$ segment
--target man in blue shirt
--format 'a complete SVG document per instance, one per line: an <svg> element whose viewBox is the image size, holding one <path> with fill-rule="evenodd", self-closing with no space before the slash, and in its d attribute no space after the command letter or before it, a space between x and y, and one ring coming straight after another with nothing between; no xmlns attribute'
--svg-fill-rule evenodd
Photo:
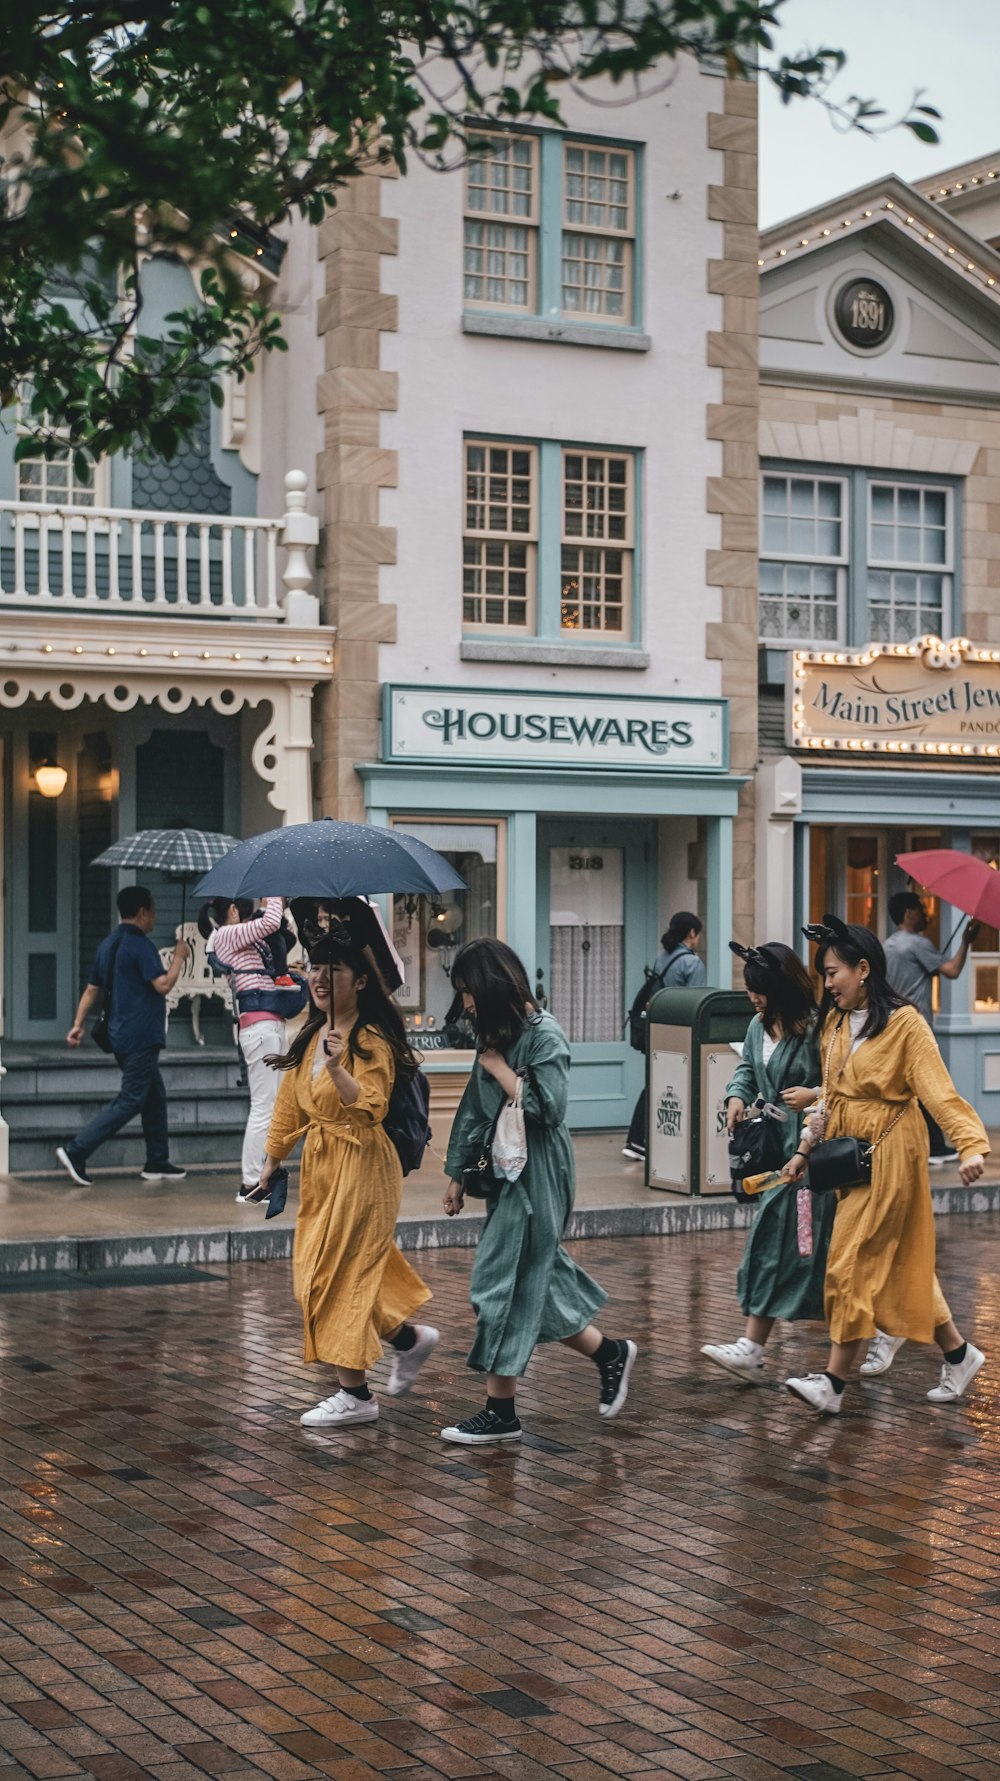
<svg viewBox="0 0 1000 1781"><path fill-rule="evenodd" d="M100 944L66 1042L76 1049L86 1033L86 1019L103 999L106 1007L111 1046L123 1075L118 1095L71 1142L57 1148L56 1156L71 1178L83 1187L92 1185L86 1166L89 1155L139 1113L147 1152L141 1179L148 1182L183 1179L187 1171L169 1162L166 1091L159 1068L159 1051L166 1042L166 998L179 976L189 949L183 939L177 942L167 971L149 936L155 925L155 902L149 889L129 885L118 894L119 927Z"/></svg>

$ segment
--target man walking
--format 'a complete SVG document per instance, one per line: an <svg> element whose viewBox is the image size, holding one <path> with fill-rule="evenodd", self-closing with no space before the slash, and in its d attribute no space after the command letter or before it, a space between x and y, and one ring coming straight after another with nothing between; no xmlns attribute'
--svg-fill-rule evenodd
<svg viewBox="0 0 1000 1781"><path fill-rule="evenodd" d="M143 1181L182 1180L187 1172L169 1161L166 1093L159 1066L159 1052L166 1042L166 998L176 982L188 953L186 942L178 940L167 972L149 936L155 925L155 904L151 891L141 886L128 886L116 898L121 924L99 946L66 1043L76 1049L85 1037L87 1017L104 999L111 1046L123 1076L118 1094L72 1141L56 1149L56 1156L71 1178L83 1187L93 1185L86 1166L89 1155L140 1113L146 1148Z"/></svg>
<svg viewBox="0 0 1000 1781"><path fill-rule="evenodd" d="M900 891L890 897L888 907L895 929L885 943L888 980L892 988L912 1002L933 1028L932 987L934 975L956 980L965 965L970 945L978 929L978 924L972 921L966 926L958 951L948 960L926 935L927 913L920 898L914 891ZM949 1146L935 1120L922 1108L930 1139L929 1163L934 1167L958 1161L958 1153Z"/></svg>

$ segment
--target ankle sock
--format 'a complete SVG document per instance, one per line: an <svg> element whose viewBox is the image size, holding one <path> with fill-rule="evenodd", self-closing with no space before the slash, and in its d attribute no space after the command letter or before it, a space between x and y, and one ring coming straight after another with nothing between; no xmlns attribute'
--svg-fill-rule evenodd
<svg viewBox="0 0 1000 1781"><path fill-rule="evenodd" d="M369 1401L372 1395L367 1383L357 1387L343 1387L342 1389L351 1396L361 1401Z"/></svg>
<svg viewBox="0 0 1000 1781"><path fill-rule="evenodd" d="M609 1365L619 1358L621 1350L621 1343L616 1339L604 1337L598 1349L594 1351L591 1357L596 1366L601 1369Z"/></svg>
<svg viewBox="0 0 1000 1781"><path fill-rule="evenodd" d="M514 1398L498 1398L488 1395L486 1406L488 1410L492 1410L501 1421L512 1421L516 1419L516 1406Z"/></svg>
<svg viewBox="0 0 1000 1781"><path fill-rule="evenodd" d="M417 1339L416 1328L405 1322L400 1328L397 1333L389 1338L389 1345L394 1351L402 1353L407 1352L415 1346Z"/></svg>
<svg viewBox="0 0 1000 1781"><path fill-rule="evenodd" d="M827 1370L825 1375L831 1383L838 1397L843 1393L846 1382L831 1373Z"/></svg>
<svg viewBox="0 0 1000 1781"><path fill-rule="evenodd" d="M959 1347L951 1351L944 1354L944 1359L948 1364L955 1365L960 1364L965 1359L967 1351L967 1342L963 1342Z"/></svg>

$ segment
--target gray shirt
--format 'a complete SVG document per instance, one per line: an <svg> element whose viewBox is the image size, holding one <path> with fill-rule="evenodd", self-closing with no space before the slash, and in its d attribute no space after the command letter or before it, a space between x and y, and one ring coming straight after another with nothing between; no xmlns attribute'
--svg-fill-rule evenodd
<svg viewBox="0 0 1000 1781"><path fill-rule="evenodd" d="M699 956L685 945L681 945L669 954L660 951L654 963L654 973L662 978L662 987L700 987L706 983L707 975L705 965Z"/></svg>
<svg viewBox="0 0 1000 1781"><path fill-rule="evenodd" d="M885 942L888 981L891 987L911 1001L928 1022L932 1025L932 980L944 961L944 956L924 934L898 929Z"/></svg>

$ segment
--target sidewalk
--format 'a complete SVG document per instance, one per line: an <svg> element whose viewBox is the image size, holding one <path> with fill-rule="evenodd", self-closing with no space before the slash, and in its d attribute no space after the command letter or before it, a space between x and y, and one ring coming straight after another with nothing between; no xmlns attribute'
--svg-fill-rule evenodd
<svg viewBox="0 0 1000 1781"><path fill-rule="evenodd" d="M284 1215L265 1222L263 1209L237 1206L238 1168L192 1170L184 1182L149 1186L130 1173L96 1170L93 1188L78 1188L63 1175L0 1178L0 1273L279 1259L290 1256L297 1200L295 1175ZM576 1209L570 1233L574 1237L638 1236L731 1228L749 1223L748 1209L737 1206L728 1194L691 1198L644 1187L642 1166L621 1157L623 1133L580 1133L574 1139L577 1167ZM472 1246L482 1225L482 1213L471 1200L462 1216L450 1220L442 1212L444 1177L440 1156L428 1154L423 1170L406 1180L398 1236L402 1248L416 1250ZM995 1161L975 1189L962 1188L956 1167L931 1171L936 1212L1000 1210L1000 1132L992 1134Z"/></svg>

